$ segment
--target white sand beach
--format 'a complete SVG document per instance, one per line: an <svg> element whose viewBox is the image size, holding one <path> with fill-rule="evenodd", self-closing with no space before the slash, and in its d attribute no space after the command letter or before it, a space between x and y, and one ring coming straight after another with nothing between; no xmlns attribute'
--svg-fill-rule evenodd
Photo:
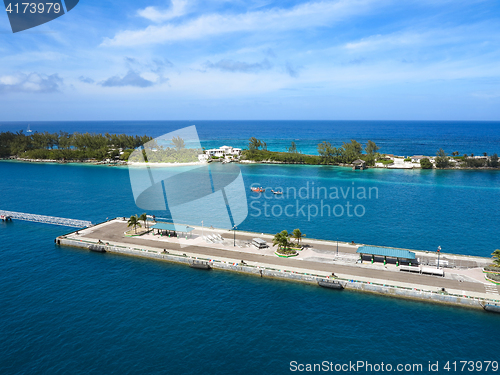
<svg viewBox="0 0 500 375"><path fill-rule="evenodd" d="M172 167L193 166L199 166L208 164L209 163L203 162L199 162L177 163L153 163L133 162L127 162L128 166L133 167Z"/></svg>

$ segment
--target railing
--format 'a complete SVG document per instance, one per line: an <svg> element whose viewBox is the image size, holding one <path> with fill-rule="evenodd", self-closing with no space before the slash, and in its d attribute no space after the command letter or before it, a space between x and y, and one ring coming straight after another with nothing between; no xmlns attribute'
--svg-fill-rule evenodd
<svg viewBox="0 0 500 375"><path fill-rule="evenodd" d="M92 223L89 221L80 220L63 218L32 214L26 213L15 212L0 210L0 215L11 217L13 219L27 221L43 223L63 226L79 228L83 228L92 226Z"/></svg>

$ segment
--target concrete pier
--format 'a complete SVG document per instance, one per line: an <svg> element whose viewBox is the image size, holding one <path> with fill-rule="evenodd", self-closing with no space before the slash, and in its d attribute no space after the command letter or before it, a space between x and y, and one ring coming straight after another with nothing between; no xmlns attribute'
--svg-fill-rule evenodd
<svg viewBox="0 0 500 375"><path fill-rule="evenodd" d="M480 308L485 304L500 305L500 287L485 280L481 269L492 261L486 258L441 253L440 262L446 261L445 277L415 273L403 272L394 264L372 263L358 263L359 256L355 253L360 244L338 243L334 242L308 239L302 242L307 247L294 258L281 258L274 255L275 248L259 249L248 245L254 237L262 238L271 245L272 235L243 232L237 232L234 240L232 231L196 227L188 238L172 238L165 236L154 235L150 232L136 237L128 237L125 233L128 229L126 220L116 219L59 237L55 240L59 245L78 247L86 250L92 245L104 246L106 252L154 259L191 265L196 260L208 263L213 270L226 270L245 273L261 277L275 278L316 284L320 279L333 278L342 283L345 289L368 292L391 296ZM423 251L415 251L420 263L427 266L435 263L435 254ZM218 234L225 240L216 243L207 243L203 236Z"/></svg>

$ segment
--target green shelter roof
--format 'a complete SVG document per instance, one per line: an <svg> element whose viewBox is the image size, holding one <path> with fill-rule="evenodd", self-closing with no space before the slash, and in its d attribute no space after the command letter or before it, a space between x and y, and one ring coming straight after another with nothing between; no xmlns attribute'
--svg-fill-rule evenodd
<svg viewBox="0 0 500 375"><path fill-rule="evenodd" d="M371 246L362 246L358 248L357 253L362 254L382 256L405 259L415 259L415 253L408 250L406 250L391 248Z"/></svg>

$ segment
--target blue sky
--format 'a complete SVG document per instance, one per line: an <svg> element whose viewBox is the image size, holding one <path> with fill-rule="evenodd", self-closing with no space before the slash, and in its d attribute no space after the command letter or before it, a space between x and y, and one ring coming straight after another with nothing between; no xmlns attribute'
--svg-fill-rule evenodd
<svg viewBox="0 0 500 375"><path fill-rule="evenodd" d="M417 0L283 1L253 0L155 0L144 2L121 0L80 0L79 5L66 15L46 24L12 35L6 13L0 15L0 121L27 120L163 120L237 119L468 120L500 120L500 3L496 0Z"/></svg>

